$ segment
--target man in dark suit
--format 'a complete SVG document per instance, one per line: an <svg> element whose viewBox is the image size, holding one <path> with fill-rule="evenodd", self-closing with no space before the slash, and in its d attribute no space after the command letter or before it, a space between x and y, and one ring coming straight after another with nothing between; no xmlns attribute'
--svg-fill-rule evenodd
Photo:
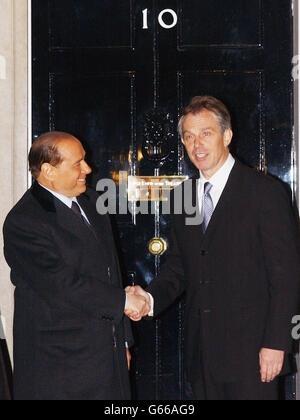
<svg viewBox="0 0 300 420"><path fill-rule="evenodd" d="M132 337L128 319L124 315L124 310L145 310L145 299L134 299L123 290L117 254L108 217L98 215L96 211L97 194L86 188L86 177L91 171L85 160L85 152L79 140L66 133L54 132L42 135L33 145L29 157L30 169L36 182L9 214L4 225L4 250L6 259L11 269L11 279L15 287L14 348L14 397L18 400L77 400L130 399L130 392L128 376L129 352L128 347L132 345Z"/></svg>
<svg viewBox="0 0 300 420"><path fill-rule="evenodd" d="M220 400L274 400L278 398L278 375L289 373L288 358L292 352L291 321L293 316L299 312L300 253L298 232L289 197L280 182L270 177L258 173L233 158L228 149L232 139L231 119L227 108L217 99L210 97L195 97L183 111L179 124L179 132L191 161L199 171L201 179L192 181L193 194L202 217L200 224L187 223L188 214L174 214L172 218L169 257L160 274L150 285L147 291L154 307L154 317L165 310L177 297L186 291L186 360L188 377L197 399ZM138 286L127 291L148 297L146 293ZM135 320L134 313L129 313L130 317Z"/></svg>

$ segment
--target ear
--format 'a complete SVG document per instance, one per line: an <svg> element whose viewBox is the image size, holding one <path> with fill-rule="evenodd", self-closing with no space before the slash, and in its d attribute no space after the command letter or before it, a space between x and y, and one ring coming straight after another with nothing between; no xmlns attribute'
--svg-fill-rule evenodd
<svg viewBox="0 0 300 420"><path fill-rule="evenodd" d="M52 165L48 163L43 163L41 167L41 173L44 177L46 179L50 181L52 181L54 179L55 173L55 169Z"/></svg>
<svg viewBox="0 0 300 420"><path fill-rule="evenodd" d="M227 147L231 144L232 139L233 135L233 133L231 129L226 129L224 133L223 139L224 141L224 146Z"/></svg>

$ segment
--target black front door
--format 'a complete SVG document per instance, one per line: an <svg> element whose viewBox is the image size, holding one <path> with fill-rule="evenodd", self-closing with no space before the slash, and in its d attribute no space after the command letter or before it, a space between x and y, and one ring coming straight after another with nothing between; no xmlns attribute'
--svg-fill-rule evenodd
<svg viewBox="0 0 300 420"><path fill-rule="evenodd" d="M194 95L209 94L222 99L232 112L234 129L233 153L250 165L279 177L293 187L294 180L291 64L292 60L292 23L291 0L36 0L32 0L33 29L33 142L43 131L58 130L70 132L83 141L94 170L91 182L94 186L100 178L111 178L118 184L120 177L154 175L190 175L193 171L176 133L176 125L180 110ZM143 321L135 326L136 354L133 372L134 395L138 399L181 399L185 397L183 346L184 302L177 303L156 321ZM160 214L159 205L153 202L153 215L134 215L135 205L131 204L131 213L116 215L116 232L124 274L124 283L147 284L155 277L168 254L154 255L149 251L149 242L158 236L168 242L169 218Z"/></svg>

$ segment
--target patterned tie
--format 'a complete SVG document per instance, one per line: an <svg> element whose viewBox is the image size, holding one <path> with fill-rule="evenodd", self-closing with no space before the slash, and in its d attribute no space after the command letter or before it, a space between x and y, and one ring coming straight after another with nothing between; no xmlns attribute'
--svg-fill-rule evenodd
<svg viewBox="0 0 300 420"><path fill-rule="evenodd" d="M90 224L82 214L79 205L75 202L73 200L72 205L72 210L81 220L93 233L95 237L97 237L96 233L93 228Z"/></svg>
<svg viewBox="0 0 300 420"><path fill-rule="evenodd" d="M214 207L210 192L213 186L213 185L208 182L207 181L204 185L203 207L203 221L202 225L203 233L205 233L214 211Z"/></svg>

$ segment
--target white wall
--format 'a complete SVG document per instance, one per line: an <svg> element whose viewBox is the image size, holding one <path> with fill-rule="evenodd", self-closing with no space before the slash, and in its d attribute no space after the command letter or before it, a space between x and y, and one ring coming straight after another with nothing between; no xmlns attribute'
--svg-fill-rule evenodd
<svg viewBox="0 0 300 420"><path fill-rule="evenodd" d="M0 165L1 169L0 184L0 226L2 226L7 214L12 207L20 198L27 189L27 115L28 111L27 102L27 0L0 0L0 131ZM2 326L5 326L5 334L11 355L12 353L13 291L9 278L9 270L4 259L2 252L0 252L0 310L2 322L0 328L0 334L3 335ZM2 233L0 234L0 251L3 247Z"/></svg>

